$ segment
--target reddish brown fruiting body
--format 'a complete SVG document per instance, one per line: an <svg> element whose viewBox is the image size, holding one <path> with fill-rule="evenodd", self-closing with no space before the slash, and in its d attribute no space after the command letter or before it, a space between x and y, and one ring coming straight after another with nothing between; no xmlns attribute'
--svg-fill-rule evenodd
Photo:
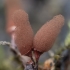
<svg viewBox="0 0 70 70"><path fill-rule="evenodd" d="M6 29L7 33L11 35L13 33L14 29L13 29L15 26L14 22L12 20L12 14L17 10L21 8L20 1L18 0L6 0L6 13L7 19L6 17L7 23Z"/></svg>
<svg viewBox="0 0 70 70"><path fill-rule="evenodd" d="M24 55L28 53L32 48L33 36L33 31L30 25L27 13L22 10L19 10L15 12L14 15L13 20L16 26L15 35L15 41L18 48L22 55Z"/></svg>
<svg viewBox="0 0 70 70"><path fill-rule="evenodd" d="M34 36L33 46L35 49L36 50L40 52L45 52L49 50L50 50L58 35L64 23L64 17L62 15L58 15L56 16L51 20L42 26L40 30L36 33L35 38Z"/></svg>

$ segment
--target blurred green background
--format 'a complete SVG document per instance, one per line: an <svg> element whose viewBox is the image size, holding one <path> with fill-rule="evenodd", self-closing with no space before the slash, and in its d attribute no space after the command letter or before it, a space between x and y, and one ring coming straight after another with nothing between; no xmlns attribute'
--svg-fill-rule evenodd
<svg viewBox="0 0 70 70"><path fill-rule="evenodd" d="M30 22L32 27L34 31L35 34L39 28L47 21L48 21L54 16L58 14L62 14L65 18L65 24L62 29L61 32L55 42L52 49L50 49L54 52L56 52L58 48L62 48L60 47L65 45L67 46L70 42L70 0L19 0L22 2L22 6L24 10L28 13ZM20 69L22 70L21 67L22 66L15 61L13 59L14 56L13 55L9 48L6 46L0 46L0 70L20 70ZM10 36L7 34L6 29L6 16L5 11L6 7L5 9L5 4L6 0L0 0L0 41L10 41ZM42 63L48 58L50 57L48 53L46 51L40 58L39 62Z"/></svg>

